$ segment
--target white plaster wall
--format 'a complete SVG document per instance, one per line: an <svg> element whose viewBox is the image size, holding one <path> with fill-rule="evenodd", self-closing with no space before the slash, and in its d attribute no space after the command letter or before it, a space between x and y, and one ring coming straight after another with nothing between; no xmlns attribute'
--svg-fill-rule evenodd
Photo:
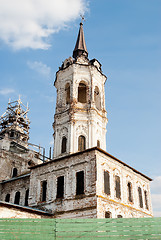
<svg viewBox="0 0 161 240"><path fill-rule="evenodd" d="M115 160L103 153L97 151L97 174L96 193L98 197L97 204L97 218L104 218L105 211L109 211L112 213L112 217L116 217L118 214L118 210L123 217L130 217L132 216L137 217L152 216L152 209L150 191L149 184L149 180L141 175L135 172L131 169ZM110 175L110 189L111 193L108 195L104 193L104 170L108 171ZM116 198L115 192L115 177L117 174L120 178L121 190L121 199ZM128 190L127 185L129 181L132 183L132 191L133 201L132 203L128 201ZM139 185L141 187L142 191L143 204L143 208L140 208L139 204L138 189ZM146 209L145 204L144 194L144 190L146 190L147 194L149 210Z"/></svg>
<svg viewBox="0 0 161 240"><path fill-rule="evenodd" d="M0 218L34 218L38 219L45 218L50 218L50 216L46 216L39 214L27 212L28 211L12 208L10 206L10 208L2 206L0 206Z"/></svg>

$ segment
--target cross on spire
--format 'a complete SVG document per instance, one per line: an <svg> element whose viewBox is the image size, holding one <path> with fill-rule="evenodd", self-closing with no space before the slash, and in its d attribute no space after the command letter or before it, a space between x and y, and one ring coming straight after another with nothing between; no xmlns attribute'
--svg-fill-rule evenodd
<svg viewBox="0 0 161 240"><path fill-rule="evenodd" d="M80 15L81 17L81 23L82 25L84 20L85 22L85 18L84 15Z"/></svg>

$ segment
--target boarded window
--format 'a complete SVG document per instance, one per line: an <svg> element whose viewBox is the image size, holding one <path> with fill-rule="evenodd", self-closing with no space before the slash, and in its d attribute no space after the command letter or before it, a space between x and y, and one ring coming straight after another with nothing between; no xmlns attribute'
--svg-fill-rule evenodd
<svg viewBox="0 0 161 240"><path fill-rule="evenodd" d="M19 205L20 201L20 192L18 191L17 193L16 191L14 203L15 204Z"/></svg>
<svg viewBox="0 0 161 240"><path fill-rule="evenodd" d="M120 177L119 176L115 176L115 183L116 197L119 199L121 199L121 195L120 182Z"/></svg>
<svg viewBox="0 0 161 240"><path fill-rule="evenodd" d="M140 208L143 208L143 202L142 195L142 191L140 187L138 187L138 192L139 200L139 204Z"/></svg>
<svg viewBox="0 0 161 240"><path fill-rule="evenodd" d="M129 181L127 185L128 187L128 198L129 202L133 202L132 195L132 185Z"/></svg>
<svg viewBox="0 0 161 240"><path fill-rule="evenodd" d="M84 171L80 171L76 173L76 195L84 194Z"/></svg>
<svg viewBox="0 0 161 240"><path fill-rule="evenodd" d="M57 194L56 198L63 198L64 196L64 176L61 176L57 178Z"/></svg>
<svg viewBox="0 0 161 240"><path fill-rule="evenodd" d="M70 102L70 87L69 83L65 85L67 86L65 88L66 96L66 104L69 104Z"/></svg>
<svg viewBox="0 0 161 240"><path fill-rule="evenodd" d="M82 151L86 149L86 140L84 136L80 135L78 139L78 151Z"/></svg>
<svg viewBox="0 0 161 240"><path fill-rule="evenodd" d="M112 216L111 212L110 211L106 211L105 214L105 218L111 218Z"/></svg>
<svg viewBox="0 0 161 240"><path fill-rule="evenodd" d="M108 195L110 195L110 179L109 172L108 171L104 171L104 192Z"/></svg>
<svg viewBox="0 0 161 240"><path fill-rule="evenodd" d="M78 102L82 103L86 103L87 101L86 86L85 84L81 83L80 83L78 87Z"/></svg>
<svg viewBox="0 0 161 240"><path fill-rule="evenodd" d="M149 209L148 204L147 193L146 189L144 192L145 202L145 206L147 210Z"/></svg>
<svg viewBox="0 0 161 240"><path fill-rule="evenodd" d="M29 194L29 189L27 189L25 195L25 206L28 206L28 202Z"/></svg>
<svg viewBox="0 0 161 240"><path fill-rule="evenodd" d="M5 198L5 202L9 202L10 200L10 194L7 194Z"/></svg>
<svg viewBox="0 0 161 240"><path fill-rule="evenodd" d="M101 99L99 90L97 86L96 85L94 92L94 99L96 107L98 110L101 110Z"/></svg>
<svg viewBox="0 0 161 240"><path fill-rule="evenodd" d="M16 177L17 175L17 171L18 173L17 168L13 168L13 170L12 177Z"/></svg>
<svg viewBox="0 0 161 240"><path fill-rule="evenodd" d="M117 218L123 218L122 215L117 215Z"/></svg>
<svg viewBox="0 0 161 240"><path fill-rule="evenodd" d="M97 140L97 147L101 148L100 147L100 142L101 141Z"/></svg>
<svg viewBox="0 0 161 240"><path fill-rule="evenodd" d="M63 137L62 140L61 153L65 153L67 148L67 138L65 137Z"/></svg>
<svg viewBox="0 0 161 240"><path fill-rule="evenodd" d="M43 181L42 184L42 201L46 201L46 198L47 194L46 196L47 190L47 181Z"/></svg>

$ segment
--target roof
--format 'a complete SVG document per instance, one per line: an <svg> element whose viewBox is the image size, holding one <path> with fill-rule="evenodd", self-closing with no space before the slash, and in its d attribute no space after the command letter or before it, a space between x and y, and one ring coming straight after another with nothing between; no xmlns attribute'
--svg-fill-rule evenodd
<svg viewBox="0 0 161 240"><path fill-rule="evenodd" d="M30 175L30 173L28 173L26 174L20 175L6 180L2 180L0 183L1 184L13 181L23 178L31 176Z"/></svg>
<svg viewBox="0 0 161 240"><path fill-rule="evenodd" d="M32 207L32 208L30 207L22 206L15 204L5 202L1 201L0 202L0 206L3 206L9 208L14 208L19 209L26 212L34 213L40 215L46 215L51 216L54 214L50 213L49 213L45 211L36 209Z"/></svg>
<svg viewBox="0 0 161 240"><path fill-rule="evenodd" d="M92 147L94 148L90 148L83 151L70 154L60 157L54 159L50 161L46 162L42 164L36 165L30 168L30 169L34 169L45 165L49 164L53 162L61 161L61 160L69 158L73 156L81 155L82 153L89 152L96 150L106 155L106 156L110 157L123 165L129 168L138 174L139 174L144 177L150 181L152 181L152 179L140 172L135 169L122 161L112 155L108 153L102 149L97 147Z"/></svg>
<svg viewBox="0 0 161 240"><path fill-rule="evenodd" d="M83 55L87 57L88 57L88 52L86 46L84 34L83 28L83 24L81 21L79 31L75 47L73 53L73 57L76 58L81 55Z"/></svg>

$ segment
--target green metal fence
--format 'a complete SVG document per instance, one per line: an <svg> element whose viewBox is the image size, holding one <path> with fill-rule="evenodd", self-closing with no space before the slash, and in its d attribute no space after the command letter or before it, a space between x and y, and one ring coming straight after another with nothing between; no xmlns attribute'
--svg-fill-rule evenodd
<svg viewBox="0 0 161 240"><path fill-rule="evenodd" d="M100 240L111 239L115 240L122 239L126 239L130 240L137 239L154 239L161 240L161 218L132 218L128 219L0 219L0 240L10 240L14 239L21 240L58 240L74 240L78 239L87 240Z"/></svg>

